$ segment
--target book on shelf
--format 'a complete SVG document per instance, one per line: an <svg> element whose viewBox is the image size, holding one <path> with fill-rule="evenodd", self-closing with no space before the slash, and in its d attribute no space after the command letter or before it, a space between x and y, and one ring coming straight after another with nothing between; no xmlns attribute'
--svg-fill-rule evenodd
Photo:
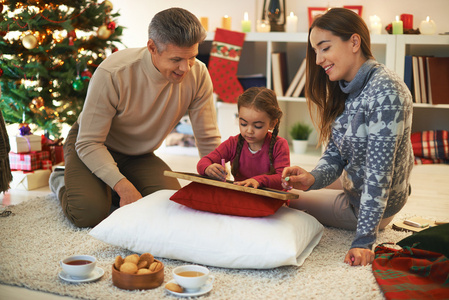
<svg viewBox="0 0 449 300"><path fill-rule="evenodd" d="M410 55L406 56L405 55L404 74L404 81L412 94L413 92L413 73L412 60L412 56Z"/></svg>
<svg viewBox="0 0 449 300"><path fill-rule="evenodd" d="M423 56L418 56L419 80L420 84L421 98L421 103L429 103L427 97L427 75L426 58Z"/></svg>
<svg viewBox="0 0 449 300"><path fill-rule="evenodd" d="M286 97L291 97L301 79L305 73L306 67L306 59L304 58L294 77L289 86L285 94Z"/></svg>
<svg viewBox="0 0 449 300"><path fill-rule="evenodd" d="M415 103L422 103L421 98L420 82L419 77L419 66L418 57L413 55L412 60L413 82L413 86L414 86L413 92Z"/></svg>
<svg viewBox="0 0 449 300"><path fill-rule="evenodd" d="M293 93L292 97L299 97L305 85L306 77L306 73L304 73L299 83L298 84L298 85Z"/></svg>
<svg viewBox="0 0 449 300"><path fill-rule="evenodd" d="M428 102L429 104L433 104L432 95L431 87L430 82L431 78L430 80L429 64L428 59L429 61L429 57L426 57L426 70L427 82Z"/></svg>
<svg viewBox="0 0 449 300"><path fill-rule="evenodd" d="M426 59L428 64L429 80L428 84L431 92L432 104L449 104L449 57L427 57Z"/></svg>
<svg viewBox="0 0 449 300"><path fill-rule="evenodd" d="M276 52L272 54L272 73L273 89L277 96L283 96L287 85L287 74L286 53L284 52Z"/></svg>

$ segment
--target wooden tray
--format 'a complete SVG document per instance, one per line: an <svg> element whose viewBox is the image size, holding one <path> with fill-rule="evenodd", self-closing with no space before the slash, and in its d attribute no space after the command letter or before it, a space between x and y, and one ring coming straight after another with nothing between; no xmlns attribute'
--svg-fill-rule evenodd
<svg viewBox="0 0 449 300"><path fill-rule="evenodd" d="M177 178L219 187L244 192L260 195L282 200L295 199L299 198L298 194L291 193L273 189L267 188L260 188L256 189L251 187L247 187L235 185L230 180L224 181L217 180L206 176L202 176L198 174L181 172L168 171L164 171L165 176Z"/></svg>

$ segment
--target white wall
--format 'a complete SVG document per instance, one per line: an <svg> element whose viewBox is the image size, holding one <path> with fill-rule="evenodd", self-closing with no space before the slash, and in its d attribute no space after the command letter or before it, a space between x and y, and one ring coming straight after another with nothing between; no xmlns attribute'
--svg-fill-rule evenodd
<svg viewBox="0 0 449 300"><path fill-rule="evenodd" d="M209 17L209 31L212 31L221 24L221 17L226 14L232 17L232 30L241 30L241 22L245 11L249 13L249 17L252 22L253 31L255 31L256 19L261 17L263 0L228 0L224 1L212 0L135 0L131 1L125 0L110 0L114 6L114 11L118 10L121 15L118 20L118 24L125 27L122 42L128 47L138 47L146 45L148 24L154 15L161 10L171 7L181 7L190 11L198 17ZM363 5L363 18L369 25L369 16L376 15L380 17L384 27L394 19L396 15L404 13L413 14L414 18L414 28L418 28L420 21L430 16L437 25L437 32L449 32L449 0L332 0L286 0L287 12L293 11L298 17L298 31L307 32L308 26L307 7L333 7L347 5Z"/></svg>

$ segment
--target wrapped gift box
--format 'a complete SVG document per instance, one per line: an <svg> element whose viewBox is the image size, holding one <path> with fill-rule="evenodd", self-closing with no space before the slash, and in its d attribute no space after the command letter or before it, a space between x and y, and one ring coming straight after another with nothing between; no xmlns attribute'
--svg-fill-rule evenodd
<svg viewBox="0 0 449 300"><path fill-rule="evenodd" d="M62 162L64 162L64 158L63 147L62 145L53 145L49 147L50 149L50 156L52 164L56 165Z"/></svg>
<svg viewBox="0 0 449 300"><path fill-rule="evenodd" d="M42 161L49 160L49 151L38 151L40 152L18 153L10 152L9 154L10 168L13 170L31 171L42 168Z"/></svg>
<svg viewBox="0 0 449 300"><path fill-rule="evenodd" d="M26 190L31 190L46 186L48 186L49 179L51 172L50 170L36 170L31 172L17 171L12 171L13 180L10 184L11 189Z"/></svg>
<svg viewBox="0 0 449 300"><path fill-rule="evenodd" d="M41 136L33 135L27 135L23 136L16 136L10 137L10 147L12 152L19 153L25 153L33 151L41 151L42 149Z"/></svg>

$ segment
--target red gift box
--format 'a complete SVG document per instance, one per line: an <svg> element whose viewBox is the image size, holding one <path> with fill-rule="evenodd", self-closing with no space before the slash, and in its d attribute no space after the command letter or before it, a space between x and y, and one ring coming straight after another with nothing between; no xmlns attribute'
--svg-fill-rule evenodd
<svg viewBox="0 0 449 300"><path fill-rule="evenodd" d="M32 151L34 152L25 153L17 154L19 153L10 152L9 155L10 166L12 170L32 171L41 168L43 160L49 160L49 151Z"/></svg>
<svg viewBox="0 0 449 300"><path fill-rule="evenodd" d="M50 155L52 163L55 165L61 162L64 162L64 159L63 146L57 145L53 145L49 147L50 149Z"/></svg>
<svg viewBox="0 0 449 300"><path fill-rule="evenodd" d="M51 140L42 135L41 140L42 145L42 149L46 151L49 151L50 155L50 159L53 165L56 165L62 162L64 162L63 145L62 144L63 138L62 138L55 140Z"/></svg>
<svg viewBox="0 0 449 300"><path fill-rule="evenodd" d="M41 163L41 168L45 170L51 170L52 168L52 164L51 160L42 160Z"/></svg>

